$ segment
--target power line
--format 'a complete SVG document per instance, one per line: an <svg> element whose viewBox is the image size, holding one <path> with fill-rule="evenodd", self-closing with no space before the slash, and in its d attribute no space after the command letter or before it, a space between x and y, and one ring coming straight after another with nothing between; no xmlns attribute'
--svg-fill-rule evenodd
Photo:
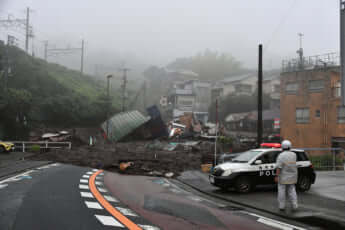
<svg viewBox="0 0 345 230"><path fill-rule="evenodd" d="M278 34L279 30L281 29L292 12L295 6L296 6L297 0L294 0L290 6L286 13L281 19L273 31L271 37L270 35L270 39L265 43L264 52L266 51L271 43Z"/></svg>
<svg viewBox="0 0 345 230"><path fill-rule="evenodd" d="M29 46L29 40L33 38L34 37L33 32L33 28L30 24L30 13L31 11L29 7L27 7L26 10L26 16L24 19L20 18L17 18L10 14L7 15L7 19L1 19L0 22L0 26L7 28L20 28L20 29L25 31L25 51L28 52Z"/></svg>
<svg viewBox="0 0 345 230"><path fill-rule="evenodd" d="M81 43L81 47L75 47L57 48L49 48L48 45L48 41L45 41L44 46L45 46L45 50L44 52L45 56L45 60L47 60L48 57L54 55L58 56L59 55L67 55L72 54L76 52L80 52L81 57L80 70L81 75L83 74L84 68L84 55L85 49L84 44L84 40L82 40Z"/></svg>

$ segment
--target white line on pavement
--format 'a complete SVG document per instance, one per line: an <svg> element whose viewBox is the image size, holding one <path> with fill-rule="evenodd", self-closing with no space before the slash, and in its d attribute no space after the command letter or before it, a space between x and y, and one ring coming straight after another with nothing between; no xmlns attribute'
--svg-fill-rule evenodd
<svg viewBox="0 0 345 230"><path fill-rule="evenodd" d="M28 171L27 171L23 173L17 175L6 179L1 181L0 180L0 184L2 184L6 182L14 181L18 181L22 179L19 177L24 176L28 176L28 174L31 174L29 173L34 172L34 170L30 170Z"/></svg>
<svg viewBox="0 0 345 230"><path fill-rule="evenodd" d="M88 172L85 174L91 175L95 172L88 171L90 172Z"/></svg>
<svg viewBox="0 0 345 230"><path fill-rule="evenodd" d="M95 209L103 209L103 207L97 202L95 202L85 201L85 203L88 208Z"/></svg>
<svg viewBox="0 0 345 230"><path fill-rule="evenodd" d="M89 178L91 176L87 175L83 175L83 178Z"/></svg>
<svg viewBox="0 0 345 230"><path fill-rule="evenodd" d="M80 183L88 183L88 180L84 179L80 179Z"/></svg>
<svg viewBox="0 0 345 230"><path fill-rule="evenodd" d="M104 225L109 226L124 227L123 225L114 218L110 216L96 215L95 215L98 220Z"/></svg>
<svg viewBox="0 0 345 230"><path fill-rule="evenodd" d="M99 181L96 181L95 184L98 185L103 185L103 183Z"/></svg>
<svg viewBox="0 0 345 230"><path fill-rule="evenodd" d="M104 195L104 197L107 201L112 202L120 202L118 200L113 197L108 195Z"/></svg>
<svg viewBox="0 0 345 230"><path fill-rule="evenodd" d="M81 197L90 198L94 198L92 194L93 193L87 192L80 192L81 196Z"/></svg>
<svg viewBox="0 0 345 230"><path fill-rule="evenodd" d="M247 211L242 211L242 213L245 213L249 215L254 216L260 219L257 220L257 221L264 224L274 227L276 227L283 230L305 230L307 229L303 228L292 225L282 222L272 219L265 217L253 213L245 212Z"/></svg>
<svg viewBox="0 0 345 230"><path fill-rule="evenodd" d="M97 172L99 170L97 169L92 169L93 172Z"/></svg>
<svg viewBox="0 0 345 230"><path fill-rule="evenodd" d="M137 225L142 228L144 230L161 230L157 227L156 227L148 225L139 225L141 224Z"/></svg>
<svg viewBox="0 0 345 230"><path fill-rule="evenodd" d="M88 185L80 184L79 185L79 189L89 189L89 186Z"/></svg>
<svg viewBox="0 0 345 230"><path fill-rule="evenodd" d="M128 216L132 216L136 217L139 215L135 214L132 210L126 208L116 207L116 209L117 209L124 215Z"/></svg>
<svg viewBox="0 0 345 230"><path fill-rule="evenodd" d="M108 192L106 189L102 188L98 188L98 191L106 193L107 192Z"/></svg>

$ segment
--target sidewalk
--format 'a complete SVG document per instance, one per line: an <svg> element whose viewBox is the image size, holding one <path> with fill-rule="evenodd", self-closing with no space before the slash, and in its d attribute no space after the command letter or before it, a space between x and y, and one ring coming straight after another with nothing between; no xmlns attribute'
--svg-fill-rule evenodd
<svg viewBox="0 0 345 230"><path fill-rule="evenodd" d="M313 188L308 192L298 194L299 202L299 211L293 214L287 214L279 212L277 205L277 193L276 189L269 187L258 188L256 191L248 194L240 194L230 190L225 192L211 185L208 180L208 175L199 171L186 171L177 178L181 182L189 185L202 192L212 196L245 206L276 215L286 217L308 223L318 223L324 226L341 226L345 228L345 208L344 193L342 189L340 181L344 182L344 178L340 172L335 178L334 173L323 173L321 176L318 172L315 188ZM335 198L343 198L339 200ZM328 178L334 178L331 180Z"/></svg>
<svg viewBox="0 0 345 230"><path fill-rule="evenodd" d="M12 152L9 154L0 154L0 178L3 178L19 172L25 171L26 170L44 165L51 163L50 161L39 161L25 160L25 157L26 158L32 155L33 154L27 153L16 152Z"/></svg>

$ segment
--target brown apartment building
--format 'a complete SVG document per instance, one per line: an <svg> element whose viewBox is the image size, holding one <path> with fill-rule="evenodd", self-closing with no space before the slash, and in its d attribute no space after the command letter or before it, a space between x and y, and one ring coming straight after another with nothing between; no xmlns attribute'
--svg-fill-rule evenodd
<svg viewBox="0 0 345 230"><path fill-rule="evenodd" d="M341 106L340 89L340 66L328 65L324 61L323 65L308 66L308 68L283 68L281 75L281 95L280 99L281 133L282 138L291 140L294 147L305 148L320 148L337 147L345 142L345 107Z"/></svg>

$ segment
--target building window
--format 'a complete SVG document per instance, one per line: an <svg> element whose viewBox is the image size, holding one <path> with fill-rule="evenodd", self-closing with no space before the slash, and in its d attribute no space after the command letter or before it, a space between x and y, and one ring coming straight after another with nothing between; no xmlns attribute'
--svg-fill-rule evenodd
<svg viewBox="0 0 345 230"><path fill-rule="evenodd" d="M340 97L341 95L341 85L340 81L336 81L338 82L334 85L333 91L334 93L334 97Z"/></svg>
<svg viewBox="0 0 345 230"><path fill-rule="evenodd" d="M345 107L343 106L338 106L337 111L337 122L340 123L345 123Z"/></svg>
<svg viewBox="0 0 345 230"><path fill-rule="evenodd" d="M274 86L273 84L273 90L272 88L273 93L279 93L280 91L280 85L279 84L275 84Z"/></svg>
<svg viewBox="0 0 345 230"><path fill-rule="evenodd" d="M315 117L320 118L320 110L316 110L315 113Z"/></svg>
<svg viewBox="0 0 345 230"><path fill-rule="evenodd" d="M252 86L247 84L237 84L239 85L235 85L235 89L236 93L242 93L251 94L252 92Z"/></svg>
<svg viewBox="0 0 345 230"><path fill-rule="evenodd" d="M290 82L292 83L288 83L287 82L286 87L285 89L286 93L293 94L297 93L298 89L298 83L296 82Z"/></svg>
<svg viewBox="0 0 345 230"><path fill-rule="evenodd" d="M193 106L193 101L185 100L179 100L179 105L184 106Z"/></svg>
<svg viewBox="0 0 345 230"><path fill-rule="evenodd" d="M296 111L296 123L308 123L309 121L309 108L297 108Z"/></svg>
<svg viewBox="0 0 345 230"><path fill-rule="evenodd" d="M324 87L324 80L311 80L309 81L309 85L308 87L310 91L321 91Z"/></svg>

